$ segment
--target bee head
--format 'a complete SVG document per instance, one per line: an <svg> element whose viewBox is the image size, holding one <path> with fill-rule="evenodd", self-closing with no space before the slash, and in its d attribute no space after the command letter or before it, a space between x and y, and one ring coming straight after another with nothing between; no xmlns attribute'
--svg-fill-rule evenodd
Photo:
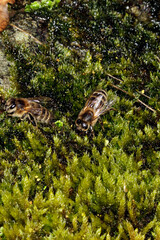
<svg viewBox="0 0 160 240"><path fill-rule="evenodd" d="M89 123L88 123L84 121L79 118L78 118L75 123L77 127L78 130L83 131L87 131L89 128Z"/></svg>
<svg viewBox="0 0 160 240"><path fill-rule="evenodd" d="M7 100L5 104L5 109L7 113L11 114L15 112L16 108L16 100L13 98L11 98Z"/></svg>

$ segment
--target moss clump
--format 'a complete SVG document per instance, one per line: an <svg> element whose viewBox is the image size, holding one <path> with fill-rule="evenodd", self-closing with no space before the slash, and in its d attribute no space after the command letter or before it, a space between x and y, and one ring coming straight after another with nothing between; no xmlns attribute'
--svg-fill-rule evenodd
<svg viewBox="0 0 160 240"><path fill-rule="evenodd" d="M0 115L0 174L1 178L0 187L0 235L2 239L96 239L117 240L160 239L160 181L159 174L160 150L159 91L160 87L159 74L160 67L159 60L159 26L157 17L153 20L153 9L156 5L148 2L150 8L147 22L141 21L129 10L133 7L130 2L122 1L91 1L50 1L34 2L26 7L26 11L33 15L46 18L48 36L41 46L35 45L30 52L25 46L13 44L5 34L3 38L6 54L15 61L15 66L11 71L11 79L14 83L14 88L10 90L10 95L25 97L42 96L51 97L54 101L48 106L54 114L55 124L53 128L39 124L37 129L25 121L19 122L15 119L9 117L4 113ZM97 88L103 88L108 91L110 96L117 96L115 109L102 116L104 131L98 122L95 126L95 136L80 134L76 132L74 123L79 112L84 105L88 96Z"/></svg>

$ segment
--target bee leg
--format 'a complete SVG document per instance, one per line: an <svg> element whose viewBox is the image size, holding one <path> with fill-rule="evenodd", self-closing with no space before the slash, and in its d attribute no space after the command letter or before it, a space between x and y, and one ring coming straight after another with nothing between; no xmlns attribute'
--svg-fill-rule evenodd
<svg viewBox="0 0 160 240"><path fill-rule="evenodd" d="M103 121L99 118L98 120L101 126L103 132L104 130Z"/></svg>
<svg viewBox="0 0 160 240"><path fill-rule="evenodd" d="M118 110L112 107L108 110L110 111L111 110L118 111Z"/></svg>
<svg viewBox="0 0 160 240"><path fill-rule="evenodd" d="M92 126L90 126L91 134L92 137L95 137L94 131Z"/></svg>
<svg viewBox="0 0 160 240"><path fill-rule="evenodd" d="M28 113L28 117L33 126L35 126L36 128L37 124L37 123L35 119L31 113Z"/></svg>
<svg viewBox="0 0 160 240"><path fill-rule="evenodd" d="M25 119L30 121L33 125L33 126L37 126L37 124L34 117L33 118L32 114L28 113L24 113L22 117L21 116L21 120L25 120Z"/></svg>
<svg viewBox="0 0 160 240"><path fill-rule="evenodd" d="M24 120L28 118L28 113L24 113L21 118L21 120Z"/></svg>

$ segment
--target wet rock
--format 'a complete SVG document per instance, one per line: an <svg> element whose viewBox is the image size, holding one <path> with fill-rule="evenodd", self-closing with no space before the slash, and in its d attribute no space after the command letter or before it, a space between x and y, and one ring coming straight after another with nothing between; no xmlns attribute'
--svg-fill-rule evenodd
<svg viewBox="0 0 160 240"><path fill-rule="evenodd" d="M13 66L14 62L7 60L7 58L5 54L1 44L0 45L0 88L3 88L5 90L9 89L10 85L10 74L9 70L11 66L12 64Z"/></svg>
<svg viewBox="0 0 160 240"><path fill-rule="evenodd" d="M3 42L3 40L7 35L7 37L14 47L14 45L23 45L28 48L32 51L35 51L39 45L43 44L45 41L47 36L46 25L47 24L45 20L37 18L37 16L35 20L34 16L30 16L30 15L25 13L22 9L17 15L17 13L11 18L10 23L4 32L6 34L1 34L0 37L0 87L4 89L8 89L10 86L10 71L9 73L10 66L14 64L15 63L9 60L8 61L5 51L6 46Z"/></svg>

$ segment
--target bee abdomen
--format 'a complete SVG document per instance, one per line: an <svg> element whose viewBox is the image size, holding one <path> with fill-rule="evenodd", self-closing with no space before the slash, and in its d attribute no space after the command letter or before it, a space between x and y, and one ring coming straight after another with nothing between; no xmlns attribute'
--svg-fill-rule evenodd
<svg viewBox="0 0 160 240"><path fill-rule="evenodd" d="M107 100L107 93L103 90L98 90L92 93L94 94L91 95L89 100L90 104L89 104L91 108L98 109L102 108L104 107Z"/></svg>
<svg viewBox="0 0 160 240"><path fill-rule="evenodd" d="M91 100L94 100L96 98L101 97L102 101L105 101L107 98L107 93L103 90L99 90L94 92L93 93L91 97Z"/></svg>
<svg viewBox="0 0 160 240"><path fill-rule="evenodd" d="M52 117L51 114L46 108L42 107L42 115L40 121L44 123L50 123Z"/></svg>
<svg viewBox="0 0 160 240"><path fill-rule="evenodd" d="M98 90L92 93L94 94L92 95L96 94L94 95L99 96L101 94L107 97L107 92L106 94L105 90Z"/></svg>

